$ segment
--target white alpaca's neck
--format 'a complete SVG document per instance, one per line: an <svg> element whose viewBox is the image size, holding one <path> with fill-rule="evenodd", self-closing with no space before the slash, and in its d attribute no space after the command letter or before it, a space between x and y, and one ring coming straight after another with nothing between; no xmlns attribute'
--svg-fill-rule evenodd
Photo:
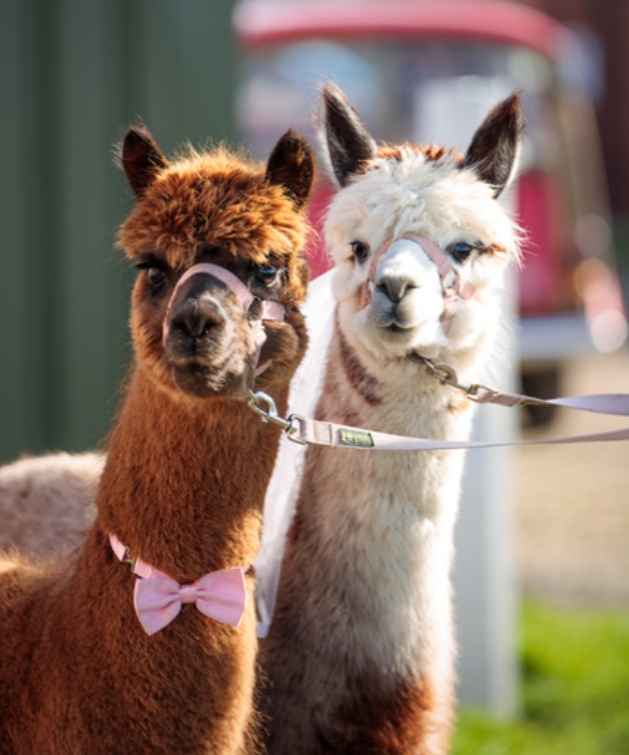
<svg viewBox="0 0 629 755"><path fill-rule="evenodd" d="M327 583L341 583L358 610L369 611L371 619L355 625L365 636L349 638L353 653L363 653L390 669L413 671L424 649L440 645L450 633L450 597L449 576L452 558L452 532L456 514L464 458L462 452L372 452L343 450L308 454L304 472L306 489L317 492L302 515L318 518L327 547L326 554ZM464 440L469 436L472 410L468 403L430 377L425 370L410 364L402 369L414 374L410 380L403 374L398 387L384 384L364 373L359 375L360 364L338 329L330 346L327 377L316 412L317 418L416 437ZM338 581L331 575L337 570Z"/></svg>

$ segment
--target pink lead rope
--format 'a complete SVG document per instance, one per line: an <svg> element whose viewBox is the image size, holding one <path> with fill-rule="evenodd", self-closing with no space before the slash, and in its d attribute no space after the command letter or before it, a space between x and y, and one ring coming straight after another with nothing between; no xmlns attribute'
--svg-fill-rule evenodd
<svg viewBox="0 0 629 755"><path fill-rule="evenodd" d="M548 439L508 442L451 441L401 436L311 419L297 414L292 414L286 419L279 416L272 398L265 393L253 393L249 405L252 410L260 415L265 422L272 422L282 427L289 440L301 444L311 444L367 450L381 450L422 451L432 450L489 448L527 445L540 445L629 440L629 428L599 433ZM493 403L508 407L528 404L553 405L583 411L616 416L629 416L629 394L604 394L543 400L518 394L504 393L479 384L466 386L459 383L455 371L445 365L431 362L421 357L414 360L423 363L429 368L429 372L443 384L463 392L471 400L481 403Z"/></svg>

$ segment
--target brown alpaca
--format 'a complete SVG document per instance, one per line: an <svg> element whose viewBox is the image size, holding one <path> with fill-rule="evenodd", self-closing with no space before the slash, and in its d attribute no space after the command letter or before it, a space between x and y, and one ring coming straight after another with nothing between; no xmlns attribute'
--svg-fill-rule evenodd
<svg viewBox="0 0 629 755"><path fill-rule="evenodd" d="M11 553L0 561L0 753L22 755L109 753L240 753L253 738L252 696L256 650L253 576L249 568L258 549L262 507L277 450L279 429L261 423L246 405L251 386L269 393L285 410L289 381L305 349L306 337L299 306L305 294L306 266L300 256L306 232L302 211L313 180L313 158L308 144L290 132L280 139L266 167L245 162L222 149L200 155L193 151L170 164L143 126L128 131L122 149L122 165L139 202L120 231L121 246L141 270L133 292L131 323L135 355L124 401L109 440L108 455L97 496L97 518L77 556L42 564ZM237 627L214 619L189 604L169 623L149 636L134 611L134 590L158 581L137 578L112 550L110 534L122 541L129 553L186 586L213 572L234 569L247 602ZM284 307L284 321L264 321L267 336L260 353L260 312L266 312L266 299ZM230 272L256 297L247 312L232 289ZM197 264L214 264L229 271L225 279L203 268L180 284L182 274ZM180 593L184 602L193 588L187 586Z"/></svg>

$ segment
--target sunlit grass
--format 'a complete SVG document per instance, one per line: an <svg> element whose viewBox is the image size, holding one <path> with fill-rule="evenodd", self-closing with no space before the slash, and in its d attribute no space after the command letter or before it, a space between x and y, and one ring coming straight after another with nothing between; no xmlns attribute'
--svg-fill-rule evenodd
<svg viewBox="0 0 629 755"><path fill-rule="evenodd" d="M486 715L470 711L461 711L453 744L452 755L614 755L629 755L629 610L580 610L551 608L535 603L526 603L522 612L522 634L520 647L522 675L521 715L517 721L510 723L496 722Z"/></svg>

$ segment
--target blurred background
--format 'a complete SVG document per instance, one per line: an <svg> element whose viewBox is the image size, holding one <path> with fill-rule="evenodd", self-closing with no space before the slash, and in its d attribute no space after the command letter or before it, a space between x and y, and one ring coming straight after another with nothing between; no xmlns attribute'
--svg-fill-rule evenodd
<svg viewBox="0 0 629 755"><path fill-rule="evenodd" d="M115 244L116 230L134 200L113 160L113 148L129 123L143 119L167 155L185 142L242 144L262 158L289 124L309 137L317 83L326 75L343 86L378 139L446 142L463 148L490 105L516 87L523 92L528 124L520 181L510 199L527 232L524 266L513 286L518 291L516 375L525 391L544 396L629 391L626 302L629 281L629 3L625 0L531 0L524 2L461 0L451 7L445 0L369 0L343 3L308 0L239 3L226 0L3 0L0 6L0 72L2 87L0 202L4 242L0 282L0 461L56 449L79 451L94 448L107 433L129 357L127 319L132 274ZM511 517L494 536L508 552L499 565L517 589L498 598L518 602L517 673L507 675L517 687L516 697L501 706L492 694L468 695L468 701L529 725L527 730L468 714L454 748L482 753L519 752L629 753L629 469L626 443L617 445L519 449L509 461ZM540 411L519 416L516 433L527 439L616 427L626 422ZM332 189L322 180L313 203L313 220L318 220ZM609 713L605 733L580 727ZM326 258L312 249L313 274L325 268ZM573 738L553 740L567 730Z"/></svg>

